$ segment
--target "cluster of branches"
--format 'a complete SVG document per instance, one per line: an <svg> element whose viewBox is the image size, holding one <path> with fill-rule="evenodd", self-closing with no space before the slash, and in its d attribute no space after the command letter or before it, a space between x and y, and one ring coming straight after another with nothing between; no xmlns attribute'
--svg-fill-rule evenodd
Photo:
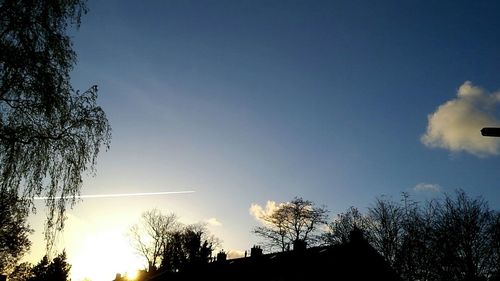
<svg viewBox="0 0 500 281"><path fill-rule="evenodd" d="M290 246L302 242L309 245L313 245L318 243L320 236L318 232L318 228L326 223L327 215L327 208L315 206L313 202L297 197L290 201L279 205L277 209L268 214L263 215L259 218L264 224L253 229L253 233L263 238L264 246L270 250L276 249L284 251L290 248Z"/></svg>
<svg viewBox="0 0 500 281"><path fill-rule="evenodd" d="M490 209L484 200L470 198L462 191L457 191L455 196L445 195L443 200L435 200L422 204L412 201L405 193L399 203L385 198L379 198L366 214L360 213L356 208L352 207L328 224L328 230L323 236L325 244L336 244L346 242L351 231L356 228L362 230L366 238L370 243L400 275L405 280L500 280L500 213Z"/></svg>
<svg viewBox="0 0 500 281"><path fill-rule="evenodd" d="M262 225L253 229L254 233L262 238L264 245L270 249L287 250L292 242L302 241L311 246L318 245L334 245L348 242L353 230L361 231L366 239L385 259L404 280L500 280L500 213L490 209L487 203L481 198L474 199L469 197L462 191L457 191L454 196L447 195L441 200L433 200L422 204L411 200L407 194L403 194L401 201L397 202L383 197L377 199L372 207L364 214L354 207L349 208L346 212L340 214L327 224L327 210L301 198L296 198L290 202L279 205L274 211L261 217Z"/></svg>
<svg viewBox="0 0 500 281"><path fill-rule="evenodd" d="M5 190L3 191L0 190L0 273L10 272L17 263L30 248L31 244L29 240L29 236L33 231L26 221L29 213L26 207L24 200L20 199L14 191Z"/></svg>
<svg viewBox="0 0 500 281"><path fill-rule="evenodd" d="M158 269L169 272L176 272L186 270L190 267L204 263L208 263L214 250L220 245L220 241L215 236L211 235L204 224L200 224L184 225L180 223L177 216L173 213L167 214L162 214L158 209L153 209L142 214L140 223L133 225L130 229L129 234L132 245L136 250L138 254L145 258L148 263L148 271L154 271Z"/></svg>
<svg viewBox="0 0 500 281"><path fill-rule="evenodd" d="M44 280L63 281L69 280L69 275L71 267L66 260L66 254L64 251L50 260L48 256L44 256L38 264L34 266L27 262L19 263L22 258L29 250L31 246L31 242L28 237L33 231L27 222L27 218L29 214L29 209L25 199L20 198L18 194L12 190L0 190L0 274L4 274L8 276L8 280L15 281L40 281Z"/></svg>
<svg viewBox="0 0 500 281"><path fill-rule="evenodd" d="M0 191L20 194L25 200L27 207L33 207L33 197L40 196L51 198L46 203L48 210L45 235L49 246L53 240L54 230L63 228L64 214L67 206L74 203L82 185L82 173L87 170L93 171L97 155L102 145L109 147L111 136L110 126L103 110L97 104L97 86L93 86L88 90L82 93L73 90L69 75L76 61L76 55L72 48L71 38L66 34L69 27L79 27L81 15L86 12L85 0L37 1L2 0L0 6Z"/></svg>
<svg viewBox="0 0 500 281"><path fill-rule="evenodd" d="M65 250L51 260L46 256L43 257L39 263L34 266L28 263L22 263L16 266L12 272L9 276L9 280L14 281L44 281L48 280L55 281L68 281L70 280L69 276L71 268L71 265L67 262Z"/></svg>

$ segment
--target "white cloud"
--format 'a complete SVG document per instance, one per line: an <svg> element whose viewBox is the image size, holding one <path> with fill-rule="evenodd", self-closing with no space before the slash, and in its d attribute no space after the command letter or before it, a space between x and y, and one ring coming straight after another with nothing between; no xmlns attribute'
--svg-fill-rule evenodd
<svg viewBox="0 0 500 281"><path fill-rule="evenodd" d="M209 225L216 226L222 226L222 224L217 218L213 217L206 220L206 221Z"/></svg>
<svg viewBox="0 0 500 281"><path fill-rule="evenodd" d="M462 84L458 90L456 98L450 100L439 106L435 112L428 115L428 124L426 132L421 138L421 142L428 147L435 147L447 149L453 152L464 151L480 157L491 155L496 155L500 153L500 139L492 137L485 137L481 135L480 130L484 127L500 127L500 122L495 116L495 111L500 103L500 93L490 93L483 89L473 85L469 80Z"/></svg>
<svg viewBox="0 0 500 281"><path fill-rule="evenodd" d="M245 256L245 252L240 250L229 250L227 253L227 259L231 259L240 258Z"/></svg>
<svg viewBox="0 0 500 281"><path fill-rule="evenodd" d="M267 201L265 208L255 203L252 203L249 209L249 213L258 221L264 223L266 223L262 218L270 215L280 206L285 203L277 203L274 201L269 201L271 200Z"/></svg>
<svg viewBox="0 0 500 281"><path fill-rule="evenodd" d="M413 191L418 192L440 192L441 190L441 186L437 184L423 183L418 183L417 185L413 187Z"/></svg>

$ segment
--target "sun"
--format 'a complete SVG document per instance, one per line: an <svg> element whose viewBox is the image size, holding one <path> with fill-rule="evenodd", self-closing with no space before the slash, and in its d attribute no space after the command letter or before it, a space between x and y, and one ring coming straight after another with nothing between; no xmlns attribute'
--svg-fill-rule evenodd
<svg viewBox="0 0 500 281"><path fill-rule="evenodd" d="M72 280L79 281L88 278L94 281L106 281L113 280L117 272L127 277L128 280L134 280L137 275L137 271L143 267L141 259L135 255L128 241L124 235L118 231L108 230L104 230L87 235L80 245L79 249L75 251L71 264L73 265L71 270Z"/></svg>
<svg viewBox="0 0 500 281"><path fill-rule="evenodd" d="M126 272L127 281L128 280L133 281L134 279L135 281L138 275L138 271L136 268L135 270L131 270Z"/></svg>

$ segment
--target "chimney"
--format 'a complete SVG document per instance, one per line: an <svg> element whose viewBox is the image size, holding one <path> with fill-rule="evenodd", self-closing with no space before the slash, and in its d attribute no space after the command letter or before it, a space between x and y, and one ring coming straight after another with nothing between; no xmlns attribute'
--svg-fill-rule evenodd
<svg viewBox="0 0 500 281"><path fill-rule="evenodd" d="M227 259L227 255L223 250L217 254L217 259L215 259L219 262L225 262Z"/></svg>
<svg viewBox="0 0 500 281"><path fill-rule="evenodd" d="M251 257L255 257L262 256L263 252L263 251L261 247L257 246L254 245L251 249L250 255Z"/></svg>

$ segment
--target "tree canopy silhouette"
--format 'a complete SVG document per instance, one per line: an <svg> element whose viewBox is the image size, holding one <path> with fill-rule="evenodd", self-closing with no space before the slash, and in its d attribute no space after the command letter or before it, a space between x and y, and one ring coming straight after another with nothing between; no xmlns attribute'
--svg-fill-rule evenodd
<svg viewBox="0 0 500 281"><path fill-rule="evenodd" d="M335 220L327 224L327 229L322 236L322 240L327 244L333 245L348 242L352 231L358 229L364 232L367 228L368 221L366 217L356 208L351 206L345 213L338 214Z"/></svg>
<svg viewBox="0 0 500 281"><path fill-rule="evenodd" d="M8 273L8 280L11 281L25 281L29 278L31 277L31 276L32 265L31 264L27 262L23 262L15 266L15 267L9 275Z"/></svg>
<svg viewBox="0 0 500 281"><path fill-rule="evenodd" d="M345 234L356 227L362 230L370 244L383 256L388 264L405 280L500 280L500 213L490 209L486 201L480 198L471 198L459 189L454 196L446 194L442 200L433 200L422 204L412 201L407 194L403 194L401 202L396 202L384 197L378 198L373 206L369 208L367 214L362 214L351 208L346 213L338 215L336 219L331 223L325 236L325 241L330 244L337 244L345 241Z"/></svg>
<svg viewBox="0 0 500 281"><path fill-rule="evenodd" d="M39 0L31 1L0 0L0 189L13 191L28 199L28 204L33 207L32 201L35 196L49 197L46 203L48 210L45 234L48 242L52 240L53 230L63 228L64 213L68 205L75 204L75 196L79 194L82 184L82 173L87 170L93 171L98 153L102 145L109 147L111 136L111 129L104 112L97 104L97 86L93 86L88 90L83 92L75 91L70 84L70 73L76 61L76 55L72 47L71 38L66 34L71 27L79 27L81 17L87 10L84 0L43 1Z"/></svg>
<svg viewBox="0 0 500 281"><path fill-rule="evenodd" d="M161 258L164 253L165 249L170 242L173 233L174 233L180 229L180 224L178 221L178 216L172 213L166 215L155 209L153 209L142 213L140 222L131 226L129 232L131 244L138 254L145 258L148 264L148 270L158 268L161 262Z"/></svg>
<svg viewBox="0 0 500 281"><path fill-rule="evenodd" d="M30 249L31 243L29 240L29 235L32 231L27 222L28 210L22 200L20 200L15 192L6 190L2 192L0 189L0 273L5 273L11 271L24 254Z"/></svg>
<svg viewBox="0 0 500 281"><path fill-rule="evenodd" d="M68 281L70 280L69 276L71 268L71 265L67 262L66 257L66 252L64 251L51 260L45 255L40 262L31 269L30 276L25 280L30 281L49 281L47 280L56 281Z"/></svg>
<svg viewBox="0 0 500 281"><path fill-rule="evenodd" d="M283 203L275 210L270 214L266 214L260 218L265 225L253 228L253 233L264 239L269 248L277 248L284 251L298 241L302 241L308 244L313 244L317 242L319 237L315 233L320 225L325 224L328 212L325 208L316 206L313 202L303 199L299 197L295 197L291 202Z"/></svg>
<svg viewBox="0 0 500 281"><path fill-rule="evenodd" d="M171 234L169 241L166 245L162 256L162 260L160 268L165 271L173 272L190 270L202 264L205 264L209 262L213 251L220 245L220 240L214 236L210 234L205 224L194 224L192 225L188 225L181 229Z"/></svg>
<svg viewBox="0 0 500 281"><path fill-rule="evenodd" d="M163 214L157 209L153 209L143 213L140 222L130 227L129 234L130 240L137 253L143 257L148 263L148 271L153 271L159 268L164 271L174 272L183 270L191 266L207 263L214 249L219 246L221 240L210 234L205 224L182 225L178 220L178 216L173 213Z"/></svg>
<svg viewBox="0 0 500 281"><path fill-rule="evenodd" d="M68 281L70 280L69 276L71 268L71 265L67 261L66 254L65 250L55 256L52 260L46 255L35 265L25 262L18 264L8 276L8 280L15 281Z"/></svg>

